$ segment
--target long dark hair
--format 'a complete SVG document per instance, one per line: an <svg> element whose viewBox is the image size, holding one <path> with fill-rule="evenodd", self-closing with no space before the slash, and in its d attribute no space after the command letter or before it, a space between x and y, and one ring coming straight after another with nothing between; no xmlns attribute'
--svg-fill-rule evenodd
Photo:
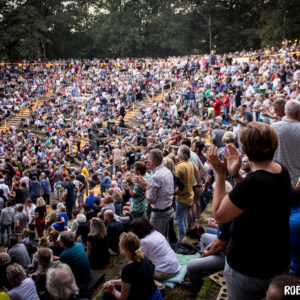
<svg viewBox="0 0 300 300"><path fill-rule="evenodd" d="M135 218L130 224L130 231L134 233L141 239L148 235L149 234L154 230L155 230L153 226L150 223L150 222L143 218Z"/></svg>

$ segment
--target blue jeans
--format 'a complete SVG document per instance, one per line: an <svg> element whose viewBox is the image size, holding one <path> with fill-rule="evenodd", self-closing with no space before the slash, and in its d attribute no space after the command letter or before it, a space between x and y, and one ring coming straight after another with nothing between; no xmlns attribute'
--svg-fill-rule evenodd
<svg viewBox="0 0 300 300"><path fill-rule="evenodd" d="M212 197L212 192L209 190L205 191L204 191L202 195L199 200L200 200L200 210L201 212L204 211L207 206L208 203Z"/></svg>
<svg viewBox="0 0 300 300"><path fill-rule="evenodd" d="M188 225L187 216L189 207L182 204L176 200L176 201L175 222L177 226L178 236L178 241L180 242L184 237L185 236L188 229Z"/></svg>
<svg viewBox="0 0 300 300"><path fill-rule="evenodd" d="M230 107L224 107L225 119L226 122L228 122L229 117L229 113Z"/></svg>
<svg viewBox="0 0 300 300"><path fill-rule="evenodd" d="M231 268L226 260L224 271L224 276L226 280L226 285L228 297L228 300L260 300L264 298L270 281L269 279L265 279L247 276Z"/></svg>
<svg viewBox="0 0 300 300"><path fill-rule="evenodd" d="M7 225L1 224L1 244L4 244L4 235L6 230L7 234L7 241L9 241L11 232L10 229L11 231L11 224Z"/></svg>

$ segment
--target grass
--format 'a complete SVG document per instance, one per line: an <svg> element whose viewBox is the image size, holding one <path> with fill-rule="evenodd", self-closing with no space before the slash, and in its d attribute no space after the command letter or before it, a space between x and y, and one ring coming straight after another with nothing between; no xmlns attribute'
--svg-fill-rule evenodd
<svg viewBox="0 0 300 300"><path fill-rule="evenodd" d="M220 289L220 285L214 283L208 276L204 278L204 283L200 292L196 295L191 292L192 291L184 290L182 286L178 286L173 289L167 288L164 290L163 295L165 300L214 300L216 299ZM101 271L105 273L105 281L112 279L120 278L120 273L123 267L126 263L125 257L120 256L112 256L109 265ZM208 218L212 216L211 211L211 205L209 204L206 209L201 215L198 221L199 225L206 226ZM102 290L102 283L94 293L92 299L97 300L101 298ZM191 242L195 242L195 240L191 240Z"/></svg>
<svg viewBox="0 0 300 300"><path fill-rule="evenodd" d="M204 284L200 292L196 295L189 291L184 289L180 286L175 287L174 289L166 288L163 294L165 300L208 300L215 300L217 297L220 287L220 286L213 282L209 277L204 277ZM111 257L110 264L105 268L100 271L105 272L105 278L104 282L111 279L115 279L120 277L120 273L123 267L126 263L125 257L120 256ZM92 299L97 300L101 298L102 292L102 283L94 293Z"/></svg>

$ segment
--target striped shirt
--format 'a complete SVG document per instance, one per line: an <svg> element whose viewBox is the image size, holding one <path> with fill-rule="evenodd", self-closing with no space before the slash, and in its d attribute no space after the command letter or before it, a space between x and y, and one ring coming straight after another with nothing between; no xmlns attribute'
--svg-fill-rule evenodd
<svg viewBox="0 0 300 300"><path fill-rule="evenodd" d="M288 170L290 174L291 180L293 184L296 184L298 179L300 176L300 122L285 120L279 122L273 123L272 126L277 133L279 137L279 142L278 147L275 154L274 160L280 163L285 166Z"/></svg>

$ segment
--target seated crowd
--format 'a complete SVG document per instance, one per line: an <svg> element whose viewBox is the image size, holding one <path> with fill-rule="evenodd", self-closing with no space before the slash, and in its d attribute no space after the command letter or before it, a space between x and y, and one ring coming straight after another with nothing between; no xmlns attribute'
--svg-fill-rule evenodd
<svg viewBox="0 0 300 300"><path fill-rule="evenodd" d="M126 261L119 278L104 282L102 299L164 299L155 282L169 279L177 275L181 268L175 252L178 246L199 239L201 257L188 262L187 273L183 286L196 293L201 289L205 275L224 269L228 299L284 299L283 284L299 286L300 266L300 159L300 95L299 90L300 68L299 57L290 55L288 48L278 56L244 62L234 61L235 55L171 58L164 61L145 59L142 64L121 60L101 65L97 60L38 66L24 70L24 86L34 77L33 70L44 70L43 75L34 86L44 85L38 91L52 90L51 99L32 112L32 122L26 131L17 132L15 127L0 134L0 217L2 249L0 255L0 299L89 299L96 288L90 284L95 273L111 265L114 256L123 255ZM125 128L124 118L131 103L145 99L148 105L141 106L133 128ZM158 102L149 102L149 96L165 84L173 85ZM211 201L213 217L205 224L200 224L199 218ZM120 125L102 123L109 117L114 119L120 114ZM91 130L104 133L104 141L92 135ZM41 130L44 136L34 132L31 127ZM82 137L88 135L90 140L82 142ZM2 72L9 74L14 73L4 68Z"/></svg>

